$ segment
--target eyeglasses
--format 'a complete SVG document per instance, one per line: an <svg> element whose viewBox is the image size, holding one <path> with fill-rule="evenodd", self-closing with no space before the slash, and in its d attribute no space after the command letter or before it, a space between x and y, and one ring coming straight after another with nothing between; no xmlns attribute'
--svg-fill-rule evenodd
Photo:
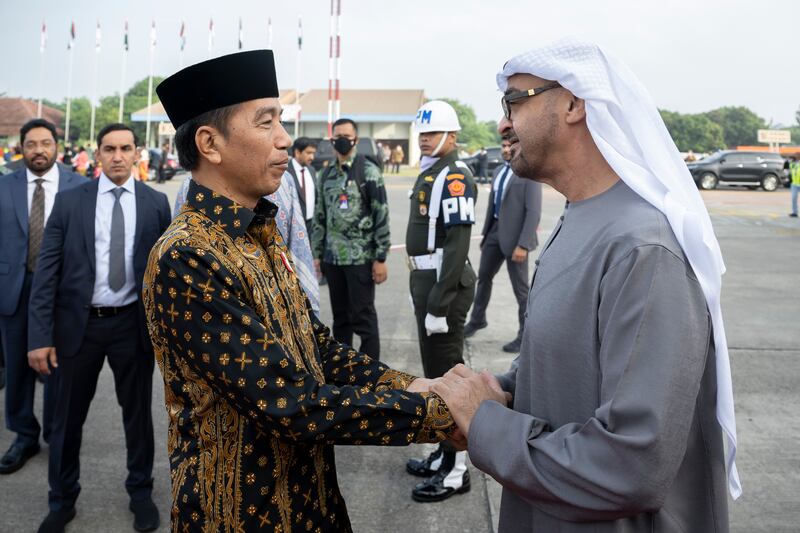
<svg viewBox="0 0 800 533"><path fill-rule="evenodd" d="M504 115L507 120L511 120L511 111L510 104L535 96L549 90L560 86L558 82L553 82L537 88L513 92L505 95L501 97L501 105Z"/></svg>

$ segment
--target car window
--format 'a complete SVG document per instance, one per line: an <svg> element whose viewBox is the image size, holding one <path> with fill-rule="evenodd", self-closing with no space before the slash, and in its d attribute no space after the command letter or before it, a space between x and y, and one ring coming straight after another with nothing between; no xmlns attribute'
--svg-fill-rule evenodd
<svg viewBox="0 0 800 533"><path fill-rule="evenodd" d="M729 154L724 157L726 164L731 165L743 164L743 163L747 162L746 156L743 154Z"/></svg>

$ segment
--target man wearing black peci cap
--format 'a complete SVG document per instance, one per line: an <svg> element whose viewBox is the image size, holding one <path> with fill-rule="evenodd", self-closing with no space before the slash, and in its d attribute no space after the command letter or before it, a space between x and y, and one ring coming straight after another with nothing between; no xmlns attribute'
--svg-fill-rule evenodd
<svg viewBox="0 0 800 533"><path fill-rule="evenodd" d="M169 423L168 446L173 484L172 531L351 531L346 507L337 486L333 444L404 445L414 442L438 442L453 435L453 423L445 404L428 390L430 381L396 371L338 342L313 314L294 272L293 261L275 225L276 206L262 197L276 191L289 162L286 150L292 143L279 121L281 113L272 51L241 52L191 66L166 79L156 90L176 130L176 144L182 166L193 173L186 204L150 254L143 295L157 361L163 374Z"/></svg>

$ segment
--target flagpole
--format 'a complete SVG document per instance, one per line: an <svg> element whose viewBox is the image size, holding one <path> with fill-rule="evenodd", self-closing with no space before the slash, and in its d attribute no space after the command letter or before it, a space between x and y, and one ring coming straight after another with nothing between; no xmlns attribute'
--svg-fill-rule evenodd
<svg viewBox="0 0 800 533"><path fill-rule="evenodd" d="M37 118L42 118L42 109L44 77L44 59L46 44L46 24L43 20L42 26L42 30L40 38L40 58L39 81L39 92L40 94L37 109Z"/></svg>
<svg viewBox="0 0 800 533"><path fill-rule="evenodd" d="M268 44L267 48L271 50L273 49L273 31L271 17L269 17L268 20Z"/></svg>
<svg viewBox="0 0 800 533"><path fill-rule="evenodd" d="M211 18L209 24L209 29L208 52L208 56L209 60L212 57L214 40L214 35L213 18Z"/></svg>
<svg viewBox="0 0 800 533"><path fill-rule="evenodd" d="M100 51L100 41L101 37L99 20L98 19L96 31L96 41L95 54L93 66L92 96L91 107L90 130L90 140L94 139L95 135L96 106L97 102L97 78L98 62Z"/></svg>
<svg viewBox="0 0 800 533"><path fill-rule="evenodd" d="M341 116L340 82L341 76L341 17L341 0L336 0L337 5L336 16L336 60L335 99L335 117L337 121Z"/></svg>
<svg viewBox="0 0 800 533"><path fill-rule="evenodd" d="M294 136L295 138L299 137L299 127L300 109L299 105L300 97L301 61L302 47L302 20L300 16L298 16L298 44L297 65L295 95L295 104L296 108L294 126Z"/></svg>
<svg viewBox="0 0 800 533"><path fill-rule="evenodd" d="M74 59L74 22L72 22L71 35L69 45L69 55L68 82L67 104L66 108L65 127L65 137L64 139L65 143L69 143L69 133L71 109L71 97L72 83Z"/></svg>
<svg viewBox="0 0 800 533"><path fill-rule="evenodd" d="M118 122L123 122L124 104L124 99L125 95L124 90L126 68L128 48L128 24L126 19L124 30L124 36L121 67L120 90L120 95L118 117Z"/></svg>
<svg viewBox="0 0 800 533"><path fill-rule="evenodd" d="M155 36L155 21L153 20L151 28L150 53L148 87L148 96L146 122L146 134L145 147L150 147L151 133L151 111L152 101L153 79L154 58L156 41Z"/></svg>
<svg viewBox="0 0 800 533"><path fill-rule="evenodd" d="M333 107L333 90L334 68L334 57L333 53L334 49L334 33L335 29L334 24L335 4L335 0L331 0L329 34L329 68L328 91L328 138L332 137Z"/></svg>
<svg viewBox="0 0 800 533"><path fill-rule="evenodd" d="M185 42L185 21L182 21L180 35L179 34L180 41L179 64L179 71L183 66L183 61Z"/></svg>

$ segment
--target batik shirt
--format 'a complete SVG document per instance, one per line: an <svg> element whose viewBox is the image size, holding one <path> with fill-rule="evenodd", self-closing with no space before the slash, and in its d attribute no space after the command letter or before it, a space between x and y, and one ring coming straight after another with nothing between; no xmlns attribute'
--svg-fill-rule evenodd
<svg viewBox="0 0 800 533"><path fill-rule="evenodd" d="M319 285L314 271L310 240L292 176L288 172L283 175L279 189L265 198L278 206L278 212L275 217L276 224L280 233L290 250L293 260L293 267L316 315L319 316L320 304ZM177 216L186 201L191 179L189 175L182 184L176 197L173 212L173 217Z"/></svg>
<svg viewBox="0 0 800 533"><path fill-rule="evenodd" d="M356 154L354 150L350 158L342 164L337 161L321 173L313 222L312 239L312 250L315 258L334 265L357 265L370 264L376 260L385 260L390 247L389 212L384 182L379 168L367 159L364 163L364 181L366 197L362 197L358 184L351 176Z"/></svg>
<svg viewBox="0 0 800 533"><path fill-rule="evenodd" d="M404 392L414 377L394 370L336 341L314 315L296 277L274 219L277 207L263 198L252 211L193 182L184 207L150 253L143 296L157 361L164 379L169 428L167 441L172 483L171 531L237 532L252 531L350 531L346 507L337 486L333 444L405 445L416 442L437 442L449 437L455 427L448 410L439 396Z"/></svg>

